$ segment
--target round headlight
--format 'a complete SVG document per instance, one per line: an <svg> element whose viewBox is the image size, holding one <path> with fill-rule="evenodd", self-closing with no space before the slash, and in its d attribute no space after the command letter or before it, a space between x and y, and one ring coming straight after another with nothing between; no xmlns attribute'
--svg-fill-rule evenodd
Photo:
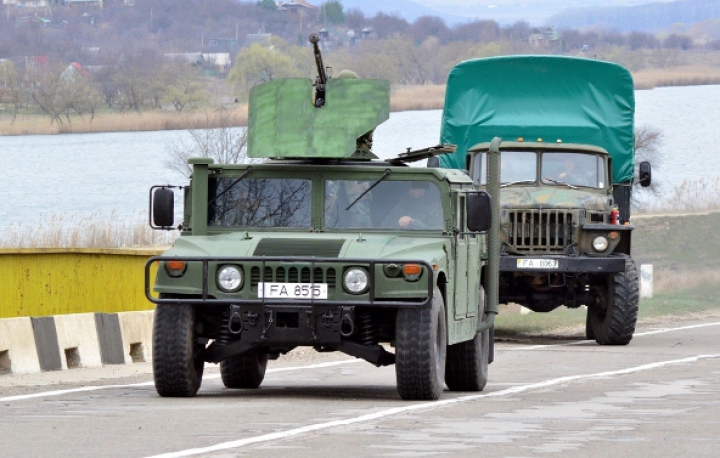
<svg viewBox="0 0 720 458"><path fill-rule="evenodd" d="M231 265L227 265L219 269L217 276L217 281L218 285L222 290L230 292L238 290L242 286L243 278L243 274L239 267Z"/></svg>
<svg viewBox="0 0 720 458"><path fill-rule="evenodd" d="M602 236L598 236L593 239L593 247L596 251L601 252L606 250L608 246L608 241L606 237Z"/></svg>
<svg viewBox="0 0 720 458"><path fill-rule="evenodd" d="M366 272L362 269L358 268L351 268L345 272L344 277L344 285L348 292L355 294L359 294L365 291L368 285L368 276Z"/></svg>

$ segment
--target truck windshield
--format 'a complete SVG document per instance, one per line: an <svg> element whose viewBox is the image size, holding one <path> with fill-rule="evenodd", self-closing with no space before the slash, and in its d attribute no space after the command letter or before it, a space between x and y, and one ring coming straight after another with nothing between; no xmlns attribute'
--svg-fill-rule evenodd
<svg viewBox="0 0 720 458"><path fill-rule="evenodd" d="M384 181L380 183L348 209L349 205L363 192L378 180L326 180L325 187L324 219L326 228L353 229L367 228L377 229L442 230L444 226L443 208L438 185L428 181Z"/></svg>
<svg viewBox="0 0 720 458"><path fill-rule="evenodd" d="M524 183L535 183L537 174L536 172L537 166L536 153L523 151L503 151L500 156L501 158L501 183L505 185ZM487 154L484 153L479 155L480 160L476 160L474 164L473 176L475 184L480 185L485 185L487 176Z"/></svg>
<svg viewBox="0 0 720 458"><path fill-rule="evenodd" d="M208 226L247 227L289 227L306 228L311 226L312 206L312 189L311 180L270 178L260 179L246 178L234 185L225 194L219 195L235 182L236 178L210 178L209 183L209 195L211 203L208 208ZM213 202L216 195L220 196Z"/></svg>
<svg viewBox="0 0 720 458"><path fill-rule="evenodd" d="M569 152L546 152L542 155L541 168L541 176L544 183L553 184L564 184L575 186L597 188L605 188L605 178L604 163L601 157L594 155Z"/></svg>

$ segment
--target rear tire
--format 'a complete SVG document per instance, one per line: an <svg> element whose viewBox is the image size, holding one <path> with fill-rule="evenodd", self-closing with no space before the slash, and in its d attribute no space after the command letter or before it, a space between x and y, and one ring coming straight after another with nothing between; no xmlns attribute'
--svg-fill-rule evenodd
<svg viewBox="0 0 720 458"><path fill-rule="evenodd" d="M398 392L403 399L410 400L434 400L439 398L444 388L447 342L447 334L444 303L440 290L435 287L431 306L422 308L406 307L398 310L396 322L396 375Z"/></svg>
<svg viewBox="0 0 720 458"><path fill-rule="evenodd" d="M625 256L625 271L609 275L607 279L607 285L602 289L599 304L588 307L588 318L590 329L597 343L603 345L627 345L631 340L634 333L637 320L639 297L639 288L637 271L634 262L627 256Z"/></svg>
<svg viewBox="0 0 720 458"><path fill-rule="evenodd" d="M155 387L158 394L164 397L192 397L196 395L201 385L204 366L204 361L197 357L197 353L202 348L197 342L196 325L196 316L194 307L188 304L158 304L155 310L153 328L153 371Z"/></svg>
<svg viewBox="0 0 720 458"><path fill-rule="evenodd" d="M257 349L251 349L239 355L233 356L221 362L220 367L221 376L223 383L227 388L236 389L255 389L259 387L264 379L268 358L267 352Z"/></svg>
<svg viewBox="0 0 720 458"><path fill-rule="evenodd" d="M445 379L446 384L451 391L482 391L487 383L488 377L488 369L490 349L490 331L489 329L479 333L471 340L448 346Z"/></svg>

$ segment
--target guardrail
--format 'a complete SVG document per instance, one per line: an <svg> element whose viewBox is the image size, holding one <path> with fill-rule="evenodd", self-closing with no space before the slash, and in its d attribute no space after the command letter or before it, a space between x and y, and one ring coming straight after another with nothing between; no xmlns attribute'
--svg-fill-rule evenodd
<svg viewBox="0 0 720 458"><path fill-rule="evenodd" d="M145 296L144 273L147 259L164 251L158 248L96 249L40 249L0 249L0 318L36 317L95 312L109 313L150 310L155 307Z"/></svg>

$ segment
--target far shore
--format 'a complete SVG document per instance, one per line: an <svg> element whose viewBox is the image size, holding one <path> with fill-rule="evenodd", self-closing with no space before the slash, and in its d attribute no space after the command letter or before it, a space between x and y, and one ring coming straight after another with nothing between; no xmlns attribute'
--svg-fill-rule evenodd
<svg viewBox="0 0 720 458"><path fill-rule="evenodd" d="M237 103L221 110L217 108L178 113L167 111L119 113L113 112L99 112L92 116L86 114L82 116L72 115L68 118L63 118L62 124L52 123L46 115L38 114L22 114L13 119L7 108L0 112L0 136L27 135L48 135L68 133L83 133L202 129L233 126L247 126L247 104ZM720 85L720 67L705 65L689 65L664 69L646 69L633 73L636 89L643 90L669 86ZM445 85L406 86L394 86L391 91L391 112L404 111L442 109L444 101Z"/></svg>

